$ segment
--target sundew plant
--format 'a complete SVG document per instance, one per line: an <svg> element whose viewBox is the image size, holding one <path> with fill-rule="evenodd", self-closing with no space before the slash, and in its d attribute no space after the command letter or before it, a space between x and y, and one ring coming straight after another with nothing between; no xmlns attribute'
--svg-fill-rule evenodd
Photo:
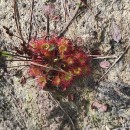
<svg viewBox="0 0 130 130"><path fill-rule="evenodd" d="M54 10L53 5L49 3L47 3L44 7L44 14L46 17L47 21L46 34L41 37L40 38L36 36L32 36L32 26L34 25L30 24L30 31L27 43L22 36L20 24L18 17L19 14L16 0L14 0L14 14L17 27L20 36L16 36L13 32L10 32L9 28L4 26L3 27L10 36L14 36L22 40L22 42L20 48L16 47L14 47L15 52L1 51L1 56L11 56L14 58L13 59L17 57L20 61L28 61L28 76L34 78L40 88L44 89L49 88L58 89L63 91L69 88L76 78L83 76L87 76L89 75L91 71L89 63L91 58L80 48L74 44L73 40L64 36L64 34L71 22L74 18L76 14L76 11L75 14L67 25L58 35L56 34L51 35L49 31L50 25L49 27L50 16ZM33 11L34 1L32 1L32 10L30 22L31 23L33 14ZM80 4L79 4L77 9L75 10L78 11Z"/></svg>

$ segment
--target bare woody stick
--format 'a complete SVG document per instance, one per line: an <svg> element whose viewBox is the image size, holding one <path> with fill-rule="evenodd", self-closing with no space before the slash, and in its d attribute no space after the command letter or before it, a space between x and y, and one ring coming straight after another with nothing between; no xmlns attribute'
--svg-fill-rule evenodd
<svg viewBox="0 0 130 130"><path fill-rule="evenodd" d="M49 38L49 31L50 27L49 22L49 15L47 15L47 38Z"/></svg>
<svg viewBox="0 0 130 130"><path fill-rule="evenodd" d="M46 28L46 37L44 37L48 40L49 40L50 34L49 35L50 31L50 15L52 14L54 6L53 8L53 4L52 6L50 3L44 6L44 13L46 17L47 21Z"/></svg>
<svg viewBox="0 0 130 130"><path fill-rule="evenodd" d="M100 82L106 75L112 68L113 67L114 67L117 62L122 58L129 49L130 47L130 43L126 48L125 50L115 61L108 69L105 73L106 74L101 75L103 76L97 81Z"/></svg>
<svg viewBox="0 0 130 130"><path fill-rule="evenodd" d="M31 39L32 29L32 20L33 14L34 4L34 0L32 0L31 15L30 20L30 26L29 30L28 43Z"/></svg>
<svg viewBox="0 0 130 130"><path fill-rule="evenodd" d="M17 2L17 0L13 0L14 4L14 15L17 28L20 38L20 40L21 38L24 44L27 42L24 41L21 29L21 27L19 19L20 17L19 16L19 12Z"/></svg>

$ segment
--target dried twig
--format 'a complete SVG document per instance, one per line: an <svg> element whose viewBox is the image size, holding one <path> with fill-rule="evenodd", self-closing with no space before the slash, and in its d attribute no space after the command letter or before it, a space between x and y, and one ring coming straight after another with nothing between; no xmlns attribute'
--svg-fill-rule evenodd
<svg viewBox="0 0 130 130"><path fill-rule="evenodd" d="M7 61L26 61L24 62L29 61L30 61L32 60L20 59L18 60L4 60Z"/></svg>
<svg viewBox="0 0 130 130"><path fill-rule="evenodd" d="M81 0L74 12L74 14L71 19L70 19L66 25L63 29L58 36L59 37L63 36L66 31L76 16L79 10L81 4Z"/></svg>
<svg viewBox="0 0 130 130"><path fill-rule="evenodd" d="M20 19L18 18L20 18L19 13L17 2L17 0L13 0L14 4L14 14L16 25L20 38L21 40L22 38L23 43L26 43L23 38L22 32L21 29Z"/></svg>
<svg viewBox="0 0 130 130"><path fill-rule="evenodd" d="M118 57L114 55L107 56L103 56L99 55L101 56L96 55L98 56L94 55L88 55L91 57L96 60L97 59L114 59Z"/></svg>
<svg viewBox="0 0 130 130"><path fill-rule="evenodd" d="M34 0L32 0L31 15L30 20L30 26L29 30L28 43L30 41L32 32L32 22L33 14L34 4Z"/></svg>
<svg viewBox="0 0 130 130"><path fill-rule="evenodd" d="M97 81L100 82L111 69L111 68L115 66L115 65L124 55L128 50L130 47L130 43L126 48L125 50L115 61L108 69L105 73L106 74L101 75L103 76Z"/></svg>
<svg viewBox="0 0 130 130"><path fill-rule="evenodd" d="M48 14L47 17L47 37L49 37L50 26L49 24L50 22L49 21L50 19Z"/></svg>
<svg viewBox="0 0 130 130"><path fill-rule="evenodd" d="M69 2L65 1L65 5L67 14L69 17L69 19L71 15L69 10L68 3Z"/></svg>
<svg viewBox="0 0 130 130"><path fill-rule="evenodd" d="M64 10L64 20L66 23L66 10L65 5L65 0L64 1L62 0L61 0L62 6L62 7Z"/></svg>
<svg viewBox="0 0 130 130"><path fill-rule="evenodd" d="M45 68L50 69L61 72L66 73L68 72L65 72L65 71L61 69L57 69L52 67L50 67L37 63L30 61L28 62L33 65L34 65Z"/></svg>

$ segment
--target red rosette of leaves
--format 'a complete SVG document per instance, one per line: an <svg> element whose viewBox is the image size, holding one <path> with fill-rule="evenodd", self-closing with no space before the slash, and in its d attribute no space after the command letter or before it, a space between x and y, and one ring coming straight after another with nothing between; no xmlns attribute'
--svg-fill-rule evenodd
<svg viewBox="0 0 130 130"><path fill-rule="evenodd" d="M43 38L30 41L29 46L29 48L32 53L32 57L31 59L32 61L30 65L29 74L35 78L38 84L41 88L46 88L49 82L49 86L56 86L63 90L65 90L70 87L73 82L75 78L84 75L89 75L91 71L89 66L90 58L87 54L80 49L76 48L70 40L66 38L60 38L54 37L49 39Z"/></svg>
<svg viewBox="0 0 130 130"><path fill-rule="evenodd" d="M37 82L41 89L42 87L42 89L46 86L47 82L47 78L46 75L41 75L43 76L36 76L36 78Z"/></svg>

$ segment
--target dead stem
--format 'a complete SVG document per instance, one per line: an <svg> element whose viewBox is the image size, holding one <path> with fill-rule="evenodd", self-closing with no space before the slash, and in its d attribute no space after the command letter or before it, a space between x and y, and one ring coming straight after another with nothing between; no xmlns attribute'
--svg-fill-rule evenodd
<svg viewBox="0 0 130 130"><path fill-rule="evenodd" d="M33 14L34 4L34 0L32 0L31 12L30 23L29 31L28 42L28 44L31 39L32 29L32 22Z"/></svg>
<svg viewBox="0 0 130 130"><path fill-rule="evenodd" d="M14 57L18 59L13 60L4 60L7 61L26 61L24 62L29 61L30 64L34 65L45 68L57 71L65 73L67 73L67 72L60 68L57 69L52 67L45 66L41 64L34 62L30 59L31 60L25 59L23 58L25 57ZM36 60L41 62L43 61L41 60Z"/></svg>
<svg viewBox="0 0 130 130"><path fill-rule="evenodd" d="M15 66L7 67L8 68L12 68L24 66L30 66L28 65L17 65L19 66Z"/></svg>
<svg viewBox="0 0 130 130"><path fill-rule="evenodd" d="M108 69L101 77L98 81L99 83L111 69L111 68L115 66L115 65L124 55L128 50L130 47L130 43L126 48L125 50L114 62Z"/></svg>
<svg viewBox="0 0 130 130"><path fill-rule="evenodd" d="M19 60L4 60L7 61L30 61L32 60L28 60L24 59L26 60L22 59L24 60L21 59Z"/></svg>
<svg viewBox="0 0 130 130"><path fill-rule="evenodd" d="M49 19L50 21L49 15L47 15L47 26L46 24L47 28L47 36L46 37L49 41L49 33L50 27L49 22L50 24Z"/></svg>
<svg viewBox="0 0 130 130"><path fill-rule="evenodd" d="M94 60L99 59L114 59L118 57L114 55L107 56L95 55L87 55L93 58L91 59L96 59Z"/></svg>
<svg viewBox="0 0 130 130"><path fill-rule="evenodd" d="M45 68L52 70L59 71L60 72L67 73L67 72L61 69L57 69L52 67L45 66L41 64L33 62L30 60L22 59L18 59L20 60L4 60L7 61L19 61L17 62L21 61L25 61L26 63L26 61L33 65ZM40 59L39 61L41 61ZM28 64L28 66L29 66L29 65Z"/></svg>
<svg viewBox="0 0 130 130"><path fill-rule="evenodd" d="M20 18L19 20L20 16L19 18L19 12L17 2L17 0L13 0L14 4L14 13L15 21L18 32L20 36L20 38L23 42L25 44L26 43L23 38L21 29Z"/></svg>
<svg viewBox="0 0 130 130"><path fill-rule="evenodd" d="M33 65L34 65L45 68L57 71L65 73L68 73L66 72L65 71L61 69L57 69L55 68L42 65L41 64L30 61L29 63Z"/></svg>
<svg viewBox="0 0 130 130"><path fill-rule="evenodd" d="M30 59L31 57L19 55L10 55L12 56L16 57L14 56L19 57L26 58Z"/></svg>
<svg viewBox="0 0 130 130"><path fill-rule="evenodd" d="M66 22L66 10L65 5L65 0L64 1L62 0L61 0L62 6L62 7L64 10L64 15L63 13L64 17L64 21Z"/></svg>

